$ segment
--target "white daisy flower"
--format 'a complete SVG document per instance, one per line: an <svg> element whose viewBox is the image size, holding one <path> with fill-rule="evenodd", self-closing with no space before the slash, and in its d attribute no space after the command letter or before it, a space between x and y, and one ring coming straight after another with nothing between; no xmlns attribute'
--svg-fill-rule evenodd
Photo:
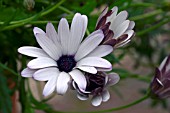
<svg viewBox="0 0 170 113"><path fill-rule="evenodd" d="M108 7L105 8L102 13L99 17L96 26L96 30L101 29L103 30L105 37L103 43L104 44L112 45L115 49L116 48L120 47L130 42L131 38L134 34L134 30L133 29L135 25L135 22L133 21L127 20L128 14L128 12L126 11L121 11L121 12L117 14L118 10L118 6L117 8L116 6L112 8L112 9L108 11Z"/></svg>
<svg viewBox="0 0 170 113"><path fill-rule="evenodd" d="M92 98L91 101L93 106L98 106L102 103L100 102L105 102L109 100L110 99L110 95L108 90L107 90L109 86L112 86L116 84L120 79L119 75L117 73L113 73L107 74L103 72L97 72L99 73L95 74L86 73L85 76L87 80L87 85L85 89L85 90L78 87L76 82L74 81L73 80L71 86L72 84L73 89L76 89L77 93L77 97L81 100L87 100L91 94Z"/></svg>
<svg viewBox="0 0 170 113"><path fill-rule="evenodd" d="M99 45L104 37L102 30L98 30L89 35L86 39L83 40L84 35L86 30L88 21L87 16L76 13L72 21L71 28L69 28L69 24L65 18L62 18L59 23L58 32L57 32L52 24L48 23L46 27L46 32L45 32L39 28L35 27L33 31L37 41L41 48L27 46L21 47L18 50L19 53L36 58L32 60L27 64L27 68L22 71L22 77L32 77L39 81L48 81L45 86L43 92L43 96L47 96L56 90L58 94L65 94L68 88L68 82L72 79L77 82L79 88L85 89L87 84L86 79L84 75L80 70L86 72L95 74L99 70L110 70L112 67L111 63L101 57L105 56L112 52L112 47L107 45Z"/></svg>

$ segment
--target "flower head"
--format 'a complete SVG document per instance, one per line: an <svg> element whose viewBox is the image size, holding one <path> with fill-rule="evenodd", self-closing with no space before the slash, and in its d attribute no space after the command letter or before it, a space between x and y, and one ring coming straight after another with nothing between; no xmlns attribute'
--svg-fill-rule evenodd
<svg viewBox="0 0 170 113"><path fill-rule="evenodd" d="M119 77L116 73L107 74L103 72L99 72L96 74L85 73L85 76L87 80L87 85L85 89L85 90L80 88L80 86L79 88L77 84L74 80L72 83L73 88L76 89L77 93L77 97L81 100L86 100L88 99L91 94L92 96L92 101L91 99L92 105L97 106L99 106L103 100L103 102L105 102L109 100L110 96L110 95L107 89L108 87L113 85L117 83L118 82L120 78Z"/></svg>
<svg viewBox="0 0 170 113"><path fill-rule="evenodd" d="M96 26L96 30L101 29L103 30L104 34L105 38L104 36L103 44L110 45L111 45L115 48L121 47L129 42L130 42L131 38L134 34L134 30L133 29L135 25L135 22L133 21L127 20L128 15L127 11L121 11L121 12L117 14L118 10L118 7L114 6L111 10L108 10L108 7L105 8L102 13L99 17Z"/></svg>
<svg viewBox="0 0 170 113"><path fill-rule="evenodd" d="M164 59L159 67L160 68L156 68L155 76L152 82L150 87L151 89L151 97L154 98L164 99L170 97L170 55L168 56Z"/></svg>
<svg viewBox="0 0 170 113"><path fill-rule="evenodd" d="M77 84L81 89L85 89L87 84L86 79L84 75L80 70L93 74L97 73L97 69L110 70L112 67L111 63L101 57L105 56L113 51L112 47L107 45L99 45L104 37L103 32L100 30L95 31L83 40L84 35L87 27L87 16L76 13L72 21L71 28L69 28L69 24L65 18L62 18L59 23L58 32L57 32L52 24L48 23L46 27L46 32L45 32L39 28L35 27L33 31L37 41L41 48L27 46L19 48L18 51L19 53L36 58L32 60L27 64L27 68L22 71L22 77L32 77L37 80L42 81L48 81L44 87L43 94L46 96L50 94L55 90L56 90L58 94L63 94L67 91L68 87L68 83L72 78Z"/></svg>

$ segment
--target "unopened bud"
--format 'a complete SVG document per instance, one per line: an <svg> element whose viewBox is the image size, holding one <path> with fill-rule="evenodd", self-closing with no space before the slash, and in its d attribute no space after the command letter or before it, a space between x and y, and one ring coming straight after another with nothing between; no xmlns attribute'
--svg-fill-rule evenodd
<svg viewBox="0 0 170 113"><path fill-rule="evenodd" d="M28 10L32 10L34 8L35 2L34 0L24 0L23 4Z"/></svg>

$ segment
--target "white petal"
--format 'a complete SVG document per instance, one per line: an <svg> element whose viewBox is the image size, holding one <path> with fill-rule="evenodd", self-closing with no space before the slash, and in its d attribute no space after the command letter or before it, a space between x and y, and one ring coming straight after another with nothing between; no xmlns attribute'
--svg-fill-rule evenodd
<svg viewBox="0 0 170 113"><path fill-rule="evenodd" d="M68 83L70 80L70 75L68 73L62 72L59 74L59 76L57 80L56 90L58 94L62 95L65 94L68 88Z"/></svg>
<svg viewBox="0 0 170 113"><path fill-rule="evenodd" d="M68 44L69 49L68 54L71 55L75 54L75 53L77 50L80 44L80 43L82 40L84 36L87 26L87 20L88 22L87 17L87 16L79 14L80 13L76 13L74 17L73 18L71 26L71 36L69 42L69 46Z"/></svg>
<svg viewBox="0 0 170 113"><path fill-rule="evenodd" d="M115 6L111 9L113 13L112 12L111 16L108 17L106 21L106 23L109 22L113 22L116 17L118 11L118 7L116 6Z"/></svg>
<svg viewBox="0 0 170 113"><path fill-rule="evenodd" d="M102 93L102 101L105 102L109 100L110 98L110 94L108 90L104 90Z"/></svg>
<svg viewBox="0 0 170 113"><path fill-rule="evenodd" d="M53 92L55 89L57 77L55 76L53 77L51 77L51 78L46 84L43 90L43 95L46 96L50 95L52 92L53 94Z"/></svg>
<svg viewBox="0 0 170 113"><path fill-rule="evenodd" d="M109 45L101 45L99 46L89 54L88 53L87 57L103 57L109 54L113 51L113 47Z"/></svg>
<svg viewBox="0 0 170 113"><path fill-rule="evenodd" d="M62 55L61 46L59 45L55 45L52 40L49 39L46 35L42 34L36 34L36 39L39 44L47 54L53 58L54 60L58 60L61 55Z"/></svg>
<svg viewBox="0 0 170 113"><path fill-rule="evenodd" d="M47 35L54 43L55 44L57 45L59 41L59 38L55 29L52 23L49 22L46 27L46 33Z"/></svg>
<svg viewBox="0 0 170 113"><path fill-rule="evenodd" d="M160 63L159 70L162 70L168 58L169 57L165 57L161 64Z"/></svg>
<svg viewBox="0 0 170 113"><path fill-rule="evenodd" d="M112 73L108 74L108 80L107 85L110 86L114 85L119 82L120 78L118 74L116 73Z"/></svg>
<svg viewBox="0 0 170 113"><path fill-rule="evenodd" d="M30 69L36 69L48 67L55 66L56 67L57 65L56 61L52 60L54 59L43 57L39 57L41 58L37 58L30 61L27 65Z"/></svg>
<svg viewBox="0 0 170 113"><path fill-rule="evenodd" d="M97 67L97 69L96 67L97 71L102 71L106 72L107 71L111 71L112 69L112 67L108 68L101 68Z"/></svg>
<svg viewBox="0 0 170 113"><path fill-rule="evenodd" d="M33 78L36 80L42 81L46 81L50 79L52 78L50 77L55 77L53 76L58 77L59 73L59 72L58 68L54 67L49 67L51 68L47 68L41 69L39 70L34 73Z"/></svg>
<svg viewBox="0 0 170 113"><path fill-rule="evenodd" d="M100 105L102 101L102 97L99 95L97 95L93 97L91 101L93 106L99 106Z"/></svg>
<svg viewBox="0 0 170 113"><path fill-rule="evenodd" d="M85 77L82 72L76 69L70 72L69 73L73 79L77 84L79 88L84 90L86 88L87 82Z"/></svg>
<svg viewBox="0 0 170 113"><path fill-rule="evenodd" d="M81 59L87 55L91 52L100 44L104 37L104 35L102 31L100 30L98 30L92 33L92 34L88 36L86 40L83 41L78 50L75 56L75 60L77 61Z"/></svg>
<svg viewBox="0 0 170 113"><path fill-rule="evenodd" d="M64 18L62 18L59 23L58 30L58 32L60 39L62 47L63 54L67 54L68 52L68 48L69 50L68 45L69 42L68 41L70 40L70 36L69 25L66 19Z"/></svg>
<svg viewBox="0 0 170 113"><path fill-rule="evenodd" d="M135 22L134 21L130 21L130 23L128 29L128 30L132 30L135 26Z"/></svg>
<svg viewBox="0 0 170 113"><path fill-rule="evenodd" d="M132 40L128 40L125 42L123 42L115 45L114 48L118 48L123 46L130 42Z"/></svg>
<svg viewBox="0 0 170 113"><path fill-rule="evenodd" d="M45 32L41 29L37 27L34 27L33 31L35 36L37 33L41 34L45 34Z"/></svg>
<svg viewBox="0 0 170 113"><path fill-rule="evenodd" d="M97 73L97 69L93 67L87 66L78 66L80 67L76 67L81 70L89 73L96 74Z"/></svg>
<svg viewBox="0 0 170 113"><path fill-rule="evenodd" d="M81 100L87 100L88 98L88 96L84 96L80 94L77 94L77 97Z"/></svg>
<svg viewBox="0 0 170 113"><path fill-rule="evenodd" d="M157 82L162 86L164 86L164 84L157 78L156 77Z"/></svg>
<svg viewBox="0 0 170 113"><path fill-rule="evenodd" d="M106 60L102 58L96 57L88 57L84 58L78 62L77 63L77 67L82 66L90 66L99 67L108 68L112 67L111 63Z"/></svg>
<svg viewBox="0 0 170 113"><path fill-rule="evenodd" d="M128 15L127 11L121 11L116 17L112 22L111 20L111 24L109 28L112 30L113 30L113 33L117 27L126 20L126 19Z"/></svg>
<svg viewBox="0 0 170 113"><path fill-rule="evenodd" d="M36 70L31 69L27 68L26 68L21 72L21 76L26 77L32 77Z"/></svg>
<svg viewBox="0 0 170 113"><path fill-rule="evenodd" d="M114 33L114 37L112 38L116 38L115 39L123 34L127 29L129 25L130 21L128 20L125 21L118 26L115 30Z"/></svg>
<svg viewBox="0 0 170 113"><path fill-rule="evenodd" d="M19 53L29 56L34 57L49 57L42 49L35 47L27 46L23 46L25 47L20 47L18 50Z"/></svg>

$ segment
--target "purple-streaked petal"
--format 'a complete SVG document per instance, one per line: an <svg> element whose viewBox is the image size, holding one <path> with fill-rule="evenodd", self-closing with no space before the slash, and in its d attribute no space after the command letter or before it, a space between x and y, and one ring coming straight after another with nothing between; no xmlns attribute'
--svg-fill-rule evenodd
<svg viewBox="0 0 170 113"><path fill-rule="evenodd" d="M69 72L69 73L73 79L77 84L79 88L84 90L86 88L87 82L85 77L83 73L80 71L76 69L72 70L74 71Z"/></svg>
<svg viewBox="0 0 170 113"><path fill-rule="evenodd" d="M101 45L99 46L89 54L88 53L87 57L103 57L109 54L113 51L113 47L109 45Z"/></svg>
<svg viewBox="0 0 170 113"><path fill-rule="evenodd" d="M47 54L53 58L54 60L58 60L61 55L62 55L61 46L59 44L57 45L54 44L52 40L49 39L46 35L42 34L36 34L36 39L39 44Z"/></svg>
<svg viewBox="0 0 170 113"><path fill-rule="evenodd" d="M78 61L87 55L91 52L100 44L104 37L103 32L100 30L98 30L94 32L90 35L89 36L85 41L83 41L78 50L75 56L75 60Z"/></svg>
<svg viewBox="0 0 170 113"><path fill-rule="evenodd" d="M41 58L37 58L30 61L27 65L30 69L38 69L48 67L54 66L57 67L57 65L56 61L52 60L54 59L43 57L39 57Z"/></svg>
<svg viewBox="0 0 170 113"><path fill-rule="evenodd" d="M65 94L68 88L68 83L70 80L70 75L68 73L62 72L61 72L58 77L57 82L56 89L57 93L61 95Z"/></svg>
<svg viewBox="0 0 170 113"><path fill-rule="evenodd" d="M50 22L48 23L47 24L46 29L46 33L49 38L55 43L53 44L57 44L55 45L59 44L58 41L59 43L59 38L57 33L52 23Z"/></svg>
<svg viewBox="0 0 170 113"><path fill-rule="evenodd" d="M87 100L88 98L88 96L82 95L78 93L77 95L77 99L78 98L81 100Z"/></svg>
<svg viewBox="0 0 170 113"><path fill-rule="evenodd" d="M81 13L76 13L74 17L73 18L71 26L71 35L68 46L69 48L68 54L71 55L75 54L84 36L87 26L87 20L88 22L87 16L83 15L79 14Z"/></svg>
<svg viewBox="0 0 170 113"><path fill-rule="evenodd" d="M91 101L93 106L99 106L100 105L102 101L102 97L99 95L97 95L93 97Z"/></svg>
<svg viewBox="0 0 170 113"><path fill-rule="evenodd" d="M59 23L58 30L58 32L60 39L62 47L62 51L64 55L68 53L69 48L68 45L70 38L70 34L69 25L66 19L64 18L62 18Z"/></svg>
<svg viewBox="0 0 170 113"><path fill-rule="evenodd" d="M35 36L37 33L41 34L45 34L45 32L41 29L37 27L34 27L33 31Z"/></svg>
<svg viewBox="0 0 170 113"><path fill-rule="evenodd" d="M31 69L27 68L26 68L21 72L21 76L24 77L32 77L36 70Z"/></svg>
<svg viewBox="0 0 170 113"><path fill-rule="evenodd" d="M52 79L50 78L55 76L58 77L59 73L59 72L58 68L54 67L49 67L51 68L44 68L37 71L33 74L33 78L36 80L41 81L46 81L50 79Z"/></svg>
<svg viewBox="0 0 170 113"><path fill-rule="evenodd" d="M34 57L49 57L42 49L35 47L27 46L23 46L25 47L20 47L18 50L19 53L29 56Z"/></svg>
<svg viewBox="0 0 170 113"><path fill-rule="evenodd" d="M116 73L112 73L108 74L108 80L107 85L110 86L114 85L119 82L120 78L118 74Z"/></svg>
<svg viewBox="0 0 170 113"><path fill-rule="evenodd" d="M104 90L101 95L102 97L102 101L105 102L109 100L110 98L110 94L108 90Z"/></svg>
<svg viewBox="0 0 170 113"><path fill-rule="evenodd" d="M77 63L77 67L82 66L91 66L95 67L108 68L112 67L111 63L106 60L102 58L96 57L87 57L82 59L78 62Z"/></svg>
<svg viewBox="0 0 170 113"><path fill-rule="evenodd" d="M100 21L103 16L105 16L108 11L108 7L106 7L102 12L99 17L96 24L97 25L99 21Z"/></svg>
<svg viewBox="0 0 170 113"><path fill-rule="evenodd" d="M81 70L89 73L96 74L97 73L97 69L93 67L89 66L78 66L80 67L76 67Z"/></svg>
<svg viewBox="0 0 170 113"><path fill-rule="evenodd" d="M53 92L55 89L57 77L55 76L51 77L51 78L46 84L43 90L43 95L46 96L50 95L52 92L53 94Z"/></svg>

